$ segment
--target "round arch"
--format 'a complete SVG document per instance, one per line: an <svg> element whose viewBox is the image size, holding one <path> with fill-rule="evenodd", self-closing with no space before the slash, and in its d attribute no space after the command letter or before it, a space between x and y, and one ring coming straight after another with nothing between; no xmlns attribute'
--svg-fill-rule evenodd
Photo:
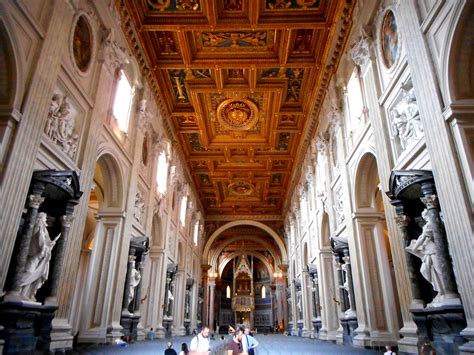
<svg viewBox="0 0 474 355"><path fill-rule="evenodd" d="M321 225L320 240L320 248L329 248L330 246L330 229L329 216L328 214L325 210L322 217Z"/></svg>
<svg viewBox="0 0 474 355"><path fill-rule="evenodd" d="M474 41L474 32L471 30L474 26L474 2L468 1L456 9L457 13L452 19L449 29L448 39L444 48L442 58L442 69L444 85L442 85L447 97L448 103L452 103L461 100L474 98L474 72L472 69L474 66L474 49L472 45Z"/></svg>
<svg viewBox="0 0 474 355"><path fill-rule="evenodd" d="M260 260L264 264L267 269L270 276L271 281L273 281L273 273L274 271L272 266L271 265L261 253L252 251L248 251L245 255L250 255L255 257ZM224 271L226 265L233 259L237 257L242 254L238 251L235 251L227 256L219 267L218 271L219 277L221 276L223 271Z"/></svg>
<svg viewBox="0 0 474 355"><path fill-rule="evenodd" d="M104 196L104 207L108 208L113 207L122 208L124 204L123 181L123 175L117 160L112 154L104 149L104 150L98 157L96 168L96 175L98 172L101 176L98 178L103 182L101 186ZM99 173L97 170L99 168Z"/></svg>
<svg viewBox="0 0 474 355"><path fill-rule="evenodd" d="M233 221L226 224L220 227L214 232L206 243L203 252L202 258L203 264L208 263L208 258L211 247L214 241L218 238L220 234L226 230L236 226L243 225L248 225L256 227L261 229L267 232L275 241L279 247L282 258L282 263L285 264L288 262L288 258L285 246L283 242L276 232L266 225L260 222L251 220L241 220L239 221Z"/></svg>
<svg viewBox="0 0 474 355"><path fill-rule="evenodd" d="M242 236L236 236L225 240L226 241L217 248L215 250L211 251L208 260L210 261L210 265L213 266L217 261L218 257L225 247L234 242L248 239L248 237ZM276 254L274 249L272 245L264 241L258 240L258 244L259 243L263 246L269 251L275 262L275 264L281 264L281 260L280 256Z"/></svg>
<svg viewBox="0 0 474 355"><path fill-rule="evenodd" d="M355 196L355 205L356 209L365 208L375 208L374 191L378 189L375 182L379 182L379 178L377 168L377 163L375 155L371 152L364 152L361 156L358 162L354 181L355 185L353 189Z"/></svg>

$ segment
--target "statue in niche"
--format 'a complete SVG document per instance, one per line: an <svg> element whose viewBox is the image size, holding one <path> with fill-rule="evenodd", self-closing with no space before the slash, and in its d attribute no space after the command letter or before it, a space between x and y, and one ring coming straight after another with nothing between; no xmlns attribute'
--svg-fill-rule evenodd
<svg viewBox="0 0 474 355"><path fill-rule="evenodd" d="M71 107L67 96L62 96L59 94L54 94L49 109L47 123L45 128L45 132L51 140L59 146L69 157L74 158L77 148L79 136L74 132L75 118L71 112Z"/></svg>
<svg viewBox="0 0 474 355"><path fill-rule="evenodd" d="M432 303L436 303L436 300L445 294L446 287L443 283L442 275L443 265L437 253L437 247L433 239L433 222L429 219L427 208L422 213L422 217L426 222L423 227L422 232L416 240L412 240L406 250L410 253L418 257L422 260L422 264L420 271L424 278L432 284L434 291L439 292Z"/></svg>
<svg viewBox="0 0 474 355"><path fill-rule="evenodd" d="M142 218L145 211L145 202L140 192L137 192L136 195L135 199L134 212L134 218L140 222Z"/></svg>
<svg viewBox="0 0 474 355"><path fill-rule="evenodd" d="M423 128L420 121L418 105L416 101L416 97L414 92L414 88L402 90L402 99L391 111L392 121L393 137L398 136L402 150L404 150L410 145L421 138L423 134Z"/></svg>
<svg viewBox="0 0 474 355"><path fill-rule="evenodd" d="M135 290L141 280L141 276L140 272L135 266L135 262L133 262L131 267L132 267L131 271L129 287L128 301L128 305L130 305L133 300L135 296Z"/></svg>
<svg viewBox="0 0 474 355"><path fill-rule="evenodd" d="M33 234L24 271L21 277L21 290L20 292L23 298L27 300L36 301L35 296L37 290L47 281L49 274L49 265L51 258L51 254L54 247L61 234L60 234L53 240L50 239L48 230L47 229L47 214L43 212L39 212L33 228Z"/></svg>

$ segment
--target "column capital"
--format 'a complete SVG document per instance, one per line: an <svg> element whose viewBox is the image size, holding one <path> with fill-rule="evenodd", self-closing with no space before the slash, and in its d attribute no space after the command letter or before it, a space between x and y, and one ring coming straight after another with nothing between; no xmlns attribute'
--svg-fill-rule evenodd
<svg viewBox="0 0 474 355"><path fill-rule="evenodd" d="M427 208L428 209L439 209L439 202L437 196L438 195L432 194L431 195L427 195L424 197L422 197L420 198Z"/></svg>
<svg viewBox="0 0 474 355"><path fill-rule="evenodd" d="M400 228L406 228L410 222L410 217L407 217L409 216L402 214L400 214L395 216L395 221Z"/></svg>
<svg viewBox="0 0 474 355"><path fill-rule="evenodd" d="M43 202L45 198L38 194L32 194L28 196L28 207L31 208L38 209Z"/></svg>

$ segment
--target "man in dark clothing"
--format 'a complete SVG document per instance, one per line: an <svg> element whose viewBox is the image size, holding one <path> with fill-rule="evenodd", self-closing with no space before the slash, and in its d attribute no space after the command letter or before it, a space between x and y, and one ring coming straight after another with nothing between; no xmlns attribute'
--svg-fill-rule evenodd
<svg viewBox="0 0 474 355"><path fill-rule="evenodd" d="M228 344L227 351L227 355L237 355L243 353L241 341L243 335L243 331L239 329L235 331L232 341Z"/></svg>
<svg viewBox="0 0 474 355"><path fill-rule="evenodd" d="M167 348L164 352L164 355L177 355L176 351L173 348L173 344L172 342L168 342L167 344Z"/></svg>

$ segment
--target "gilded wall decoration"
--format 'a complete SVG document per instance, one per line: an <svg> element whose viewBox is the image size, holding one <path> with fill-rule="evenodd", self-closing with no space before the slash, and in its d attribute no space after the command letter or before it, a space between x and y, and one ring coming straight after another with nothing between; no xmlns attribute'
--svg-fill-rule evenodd
<svg viewBox="0 0 474 355"><path fill-rule="evenodd" d="M258 108L251 100L245 99L227 99L220 104L217 110L217 117L220 124L224 127L231 130L247 130L255 126L258 119Z"/></svg>
<svg viewBox="0 0 474 355"><path fill-rule="evenodd" d="M266 0L266 8L272 10L298 9L317 8L320 6L320 0Z"/></svg>
<svg viewBox="0 0 474 355"><path fill-rule="evenodd" d="M185 84L185 77L186 75L184 70L169 70L169 74L175 95L176 101L178 103L189 103L188 95Z"/></svg>
<svg viewBox="0 0 474 355"><path fill-rule="evenodd" d="M309 53L313 36L313 30L311 29L298 29L296 35L295 40L293 46L293 52L296 53L302 54Z"/></svg>
<svg viewBox="0 0 474 355"><path fill-rule="evenodd" d="M286 76L288 80L287 92L285 100L286 103L293 103L299 101L301 88L304 75L304 69L298 68L288 68L286 71Z"/></svg>
<svg viewBox="0 0 474 355"><path fill-rule="evenodd" d="M400 50L399 45L399 40L397 24L396 19L394 13L389 9L385 14L382 23L380 31L381 31L380 35L381 41L380 45L381 47L383 60L386 67L391 68L398 59Z"/></svg>
<svg viewBox="0 0 474 355"><path fill-rule="evenodd" d="M226 49L233 48L266 47L270 49L273 47L275 31L236 31L234 32L198 32L197 34L199 43L204 47L211 48L224 48Z"/></svg>
<svg viewBox="0 0 474 355"><path fill-rule="evenodd" d="M178 54L175 41L173 34L173 32L167 31L156 31L156 36L158 40L161 54L164 55L174 55Z"/></svg>
<svg viewBox="0 0 474 355"><path fill-rule="evenodd" d="M74 32L72 42L72 51L74 59L74 62L79 70L82 72L86 72L88 70L90 62L91 62L93 46L92 41L92 33L91 28L85 16L82 15L78 17L76 24L74 28Z"/></svg>
<svg viewBox="0 0 474 355"><path fill-rule="evenodd" d="M278 140L276 145L276 149L280 151L287 151L289 148L290 137L290 133L288 132L281 132L278 136Z"/></svg>
<svg viewBox="0 0 474 355"><path fill-rule="evenodd" d="M191 146L191 149L194 151L203 151L205 150L200 141L199 134L197 133L191 133L189 134L188 135L188 141Z"/></svg>
<svg viewBox="0 0 474 355"><path fill-rule="evenodd" d="M231 195L238 196L249 196L253 194L255 190L255 189L254 185L248 182L244 181L237 181L239 182L234 182L228 185L229 194Z"/></svg>

